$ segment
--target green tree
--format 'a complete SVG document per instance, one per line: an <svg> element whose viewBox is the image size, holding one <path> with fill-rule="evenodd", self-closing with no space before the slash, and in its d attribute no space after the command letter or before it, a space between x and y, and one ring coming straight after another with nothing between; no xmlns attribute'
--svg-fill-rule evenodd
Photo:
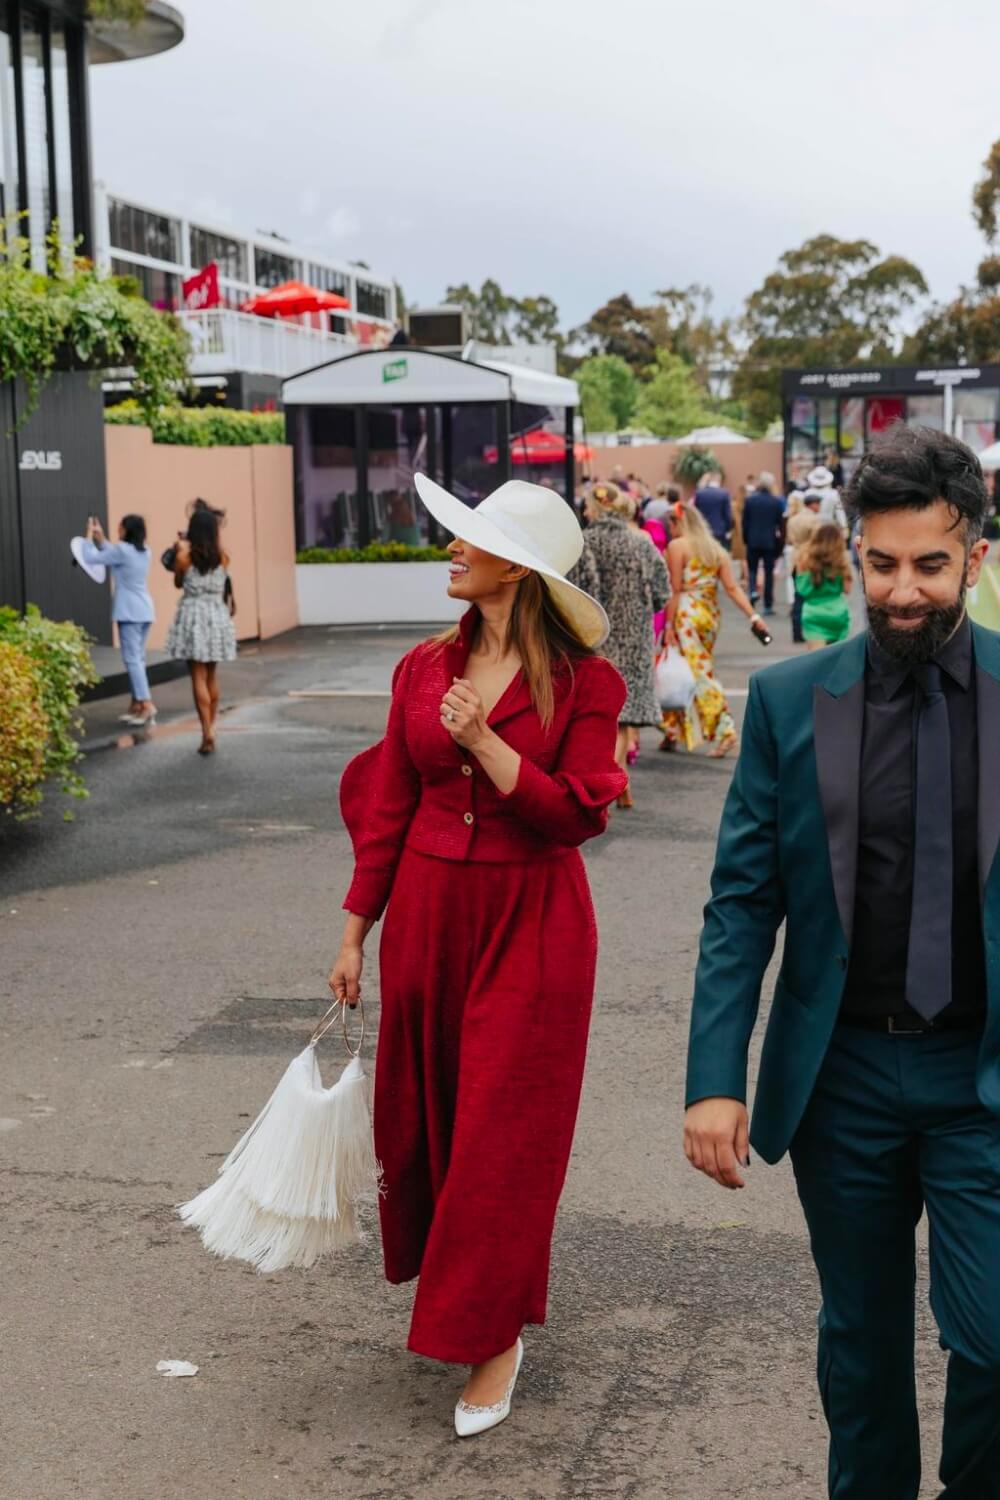
<svg viewBox="0 0 1000 1500"><path fill-rule="evenodd" d="M730 319L715 320L711 311L713 295L709 288L696 283L683 288L668 288L654 293L660 305L660 319L652 319L652 331L659 336L666 347L695 369L700 383L708 390L711 374L718 368L731 365L735 354L732 324Z"/></svg>
<svg viewBox="0 0 1000 1500"><path fill-rule="evenodd" d="M483 283L478 292L468 284L447 287L444 300L449 304L463 308L468 315L471 336L486 343L501 344L509 342L509 321L514 308L514 299L506 295L495 280L488 278Z"/></svg>
<svg viewBox="0 0 1000 1500"><path fill-rule="evenodd" d="M716 418L716 414L691 367L680 356L665 349L660 349L647 373L648 377L640 389L636 410L637 421L659 437L680 437L692 428L711 424Z"/></svg>
<svg viewBox="0 0 1000 1500"><path fill-rule="evenodd" d="M911 361L942 363L980 363L1000 360L1000 257L993 253L1000 225L1000 143L1000 139L993 144L983 165L983 173L972 191L972 216L986 239L989 254L978 264L976 285L961 287L957 296L947 304L935 304L906 344L904 353Z"/></svg>
<svg viewBox="0 0 1000 1500"><path fill-rule="evenodd" d="M655 357L657 347L665 342L666 321L662 311L651 307L637 306L629 295L623 292L595 311L587 322L570 335L571 340L584 344L590 352L615 356L623 360L638 373L647 367Z"/></svg>
<svg viewBox="0 0 1000 1500"><path fill-rule="evenodd" d="M747 300L742 327L746 348L735 373L733 395L744 403L752 423L760 428L780 412L780 375L783 367L849 366L857 363L895 358L902 345L901 319L928 291L922 272L910 261L898 255L885 256L868 240L845 241L823 233L781 256L778 267Z"/></svg>
<svg viewBox="0 0 1000 1500"><path fill-rule="evenodd" d="M624 360L614 355L597 355L583 361L577 369L575 376L579 385L582 410L586 427L593 432L619 431L629 426L636 409L638 386L634 372Z"/></svg>

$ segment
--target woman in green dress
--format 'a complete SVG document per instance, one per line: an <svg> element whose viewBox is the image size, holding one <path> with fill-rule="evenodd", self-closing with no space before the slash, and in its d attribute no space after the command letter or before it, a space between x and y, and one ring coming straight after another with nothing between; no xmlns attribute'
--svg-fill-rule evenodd
<svg viewBox="0 0 1000 1500"><path fill-rule="evenodd" d="M814 650L846 639L851 629L851 613L847 597L854 583L842 530L834 523L823 523L816 527L796 556L796 591L803 600L802 619L802 632L808 648Z"/></svg>

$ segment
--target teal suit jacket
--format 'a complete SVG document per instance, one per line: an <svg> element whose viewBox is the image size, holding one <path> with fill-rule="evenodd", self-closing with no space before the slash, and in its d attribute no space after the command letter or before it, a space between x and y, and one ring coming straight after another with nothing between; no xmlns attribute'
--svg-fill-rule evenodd
<svg viewBox="0 0 1000 1500"><path fill-rule="evenodd" d="M696 975L688 1058L687 1103L718 1095L746 1101L748 1047L757 1016L762 983L782 920L786 922L784 951L764 1040L751 1126L751 1141L764 1160L775 1162L787 1151L810 1097L838 1016L850 957L857 859L859 794L867 636L861 634L843 644L768 667L751 680L740 756L724 811ZM973 625L979 746L979 863L988 992L988 1017L979 1058L977 1086L983 1106L1000 1115L1000 861L995 860L1000 834L1000 735L1000 635Z"/></svg>

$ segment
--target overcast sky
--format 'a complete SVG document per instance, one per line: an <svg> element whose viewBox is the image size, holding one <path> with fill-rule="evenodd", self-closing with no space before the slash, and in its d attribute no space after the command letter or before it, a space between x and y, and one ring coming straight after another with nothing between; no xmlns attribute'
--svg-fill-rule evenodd
<svg viewBox="0 0 1000 1500"><path fill-rule="evenodd" d="M410 303L433 304L449 283L494 277L512 294L550 294L569 327L622 289L641 301L659 287L700 281L713 287L718 312L735 311L785 250L818 231L867 239L916 261L939 298L971 278L983 247L969 215L969 194L991 142L1000 136L1000 8L995 1L859 0L390 0L178 0L188 28L182 45L159 58L91 69L95 175L122 194L245 229L270 228L345 258L360 258L401 281Z"/></svg>

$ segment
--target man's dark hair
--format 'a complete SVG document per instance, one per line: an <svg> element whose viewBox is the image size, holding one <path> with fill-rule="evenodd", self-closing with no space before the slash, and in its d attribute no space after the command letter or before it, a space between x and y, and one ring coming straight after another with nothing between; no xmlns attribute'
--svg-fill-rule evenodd
<svg viewBox="0 0 1000 1500"><path fill-rule="evenodd" d="M966 444L937 430L919 426L910 428L898 422L876 439L854 473L844 497L850 520L901 508L922 509L943 498L956 514L955 526L964 523L966 545L970 546L982 537L988 507L986 487L978 458Z"/></svg>
<svg viewBox="0 0 1000 1500"><path fill-rule="evenodd" d="M681 498L680 490L673 486L668 486L666 493L666 499L669 504L675 504L679 502Z"/></svg>

